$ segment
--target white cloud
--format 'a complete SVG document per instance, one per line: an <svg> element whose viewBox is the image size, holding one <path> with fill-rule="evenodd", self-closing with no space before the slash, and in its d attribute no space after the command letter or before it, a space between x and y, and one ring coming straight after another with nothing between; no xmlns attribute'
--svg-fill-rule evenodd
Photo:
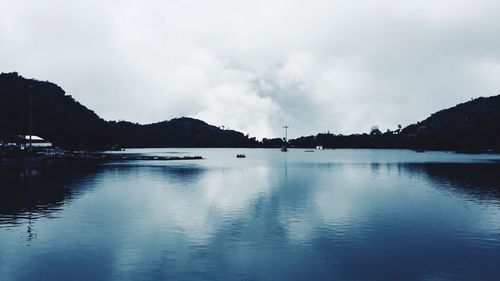
<svg viewBox="0 0 500 281"><path fill-rule="evenodd" d="M500 59L489 58L481 61L477 61L472 65L468 68L472 74L479 83L478 88L482 86L482 92L489 92L500 93Z"/></svg>
<svg viewBox="0 0 500 281"><path fill-rule="evenodd" d="M0 14L0 71L17 71L22 75L55 82L80 101L107 119L124 119L146 123L182 116L200 117L215 125L225 125L257 137L281 135L281 124L288 123L292 137L329 130L335 132L346 133L367 131L374 123L384 129L412 123L435 111L475 97L495 94L498 90L493 66L499 58L500 40L496 34L500 26L500 3L491 0L469 1L390 1L386 0L364 1L309 1L259 0L248 2L223 0L211 1L107 1L20 1L3 2Z"/></svg>

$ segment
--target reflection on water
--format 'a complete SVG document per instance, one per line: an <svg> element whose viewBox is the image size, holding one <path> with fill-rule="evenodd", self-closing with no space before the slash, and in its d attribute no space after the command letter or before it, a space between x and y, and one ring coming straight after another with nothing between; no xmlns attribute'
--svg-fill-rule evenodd
<svg viewBox="0 0 500 281"><path fill-rule="evenodd" d="M82 167L75 168L69 167L52 167L26 168L7 166L0 166L0 176L2 184L0 191L0 227L12 224L19 224L29 217L33 219L44 217L62 209L63 205L81 192L79 184L87 173L96 173L96 168L89 169ZM72 187L72 183L75 183L75 187Z"/></svg>
<svg viewBox="0 0 500 281"><path fill-rule="evenodd" d="M434 185L440 188L449 188L468 196L472 199L481 200L485 200L489 202L496 203L500 200L500 164L460 164L438 163L432 164L407 164L402 166L407 170L409 176L423 176L427 181L431 181Z"/></svg>
<svg viewBox="0 0 500 281"><path fill-rule="evenodd" d="M406 151L341 150L310 153L291 152L286 154L269 150L246 150L247 159L235 159L236 150L197 150L194 154L204 154L207 160L196 162L152 162L144 161L108 164L90 168L70 167L33 170L0 167L2 181L0 205L0 280L56 280L61 279L90 280L332 280L495 280L500 273L497 265L500 261L500 165L484 157L453 155L438 153L410 154ZM160 153L171 153L176 151L165 150Z"/></svg>

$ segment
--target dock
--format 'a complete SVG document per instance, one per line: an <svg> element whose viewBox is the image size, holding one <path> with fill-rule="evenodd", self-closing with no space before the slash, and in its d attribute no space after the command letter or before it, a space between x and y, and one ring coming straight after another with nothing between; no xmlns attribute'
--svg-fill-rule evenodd
<svg viewBox="0 0 500 281"><path fill-rule="evenodd" d="M71 154L70 158L77 159L99 160L102 161L135 161L139 160L154 161L163 161L186 160L201 160L204 158L201 156L185 156L181 157L177 156L169 156L147 155L141 154L119 153L112 153L86 152L78 153L80 152L75 152Z"/></svg>
<svg viewBox="0 0 500 281"><path fill-rule="evenodd" d="M83 164L83 165L90 164L111 162L132 161L175 161L198 160L205 159L201 156L163 156L139 154L121 153L97 152L73 152L64 151L66 152L52 153L28 153L16 155L0 155L0 167L5 165L10 166L33 167L62 163Z"/></svg>

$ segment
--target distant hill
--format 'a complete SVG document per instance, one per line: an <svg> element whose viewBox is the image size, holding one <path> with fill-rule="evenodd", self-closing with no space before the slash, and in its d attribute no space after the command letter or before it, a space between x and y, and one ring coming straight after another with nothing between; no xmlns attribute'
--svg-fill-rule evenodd
<svg viewBox="0 0 500 281"><path fill-rule="evenodd" d="M489 97L481 97L435 113L426 119L422 121L404 128L401 132L402 141L408 146L432 149L472 149L476 150L495 149L500 149L500 95Z"/></svg>
<svg viewBox="0 0 500 281"><path fill-rule="evenodd" d="M24 78L15 73L0 73L0 137L24 134L28 134L29 99L31 95L33 135L38 135L61 147L74 148L104 148L113 146L128 147L279 147L283 145L283 139L264 139L260 142L234 130L224 130L196 119L184 117L156 123L144 125L123 121L106 121L68 95L58 86L53 83ZM429 118L398 131L390 131L383 133L377 129L369 133L348 135L322 134L289 140L290 145L296 147L314 147L320 145L326 148L409 148L451 150L500 150L500 95L491 97L475 99L432 114Z"/></svg>
<svg viewBox="0 0 500 281"><path fill-rule="evenodd" d="M250 138L242 133L234 130L224 130L197 119L184 117L162 122L144 125L140 125L127 122L108 122L112 132L112 143L125 147L254 147L259 144L254 138Z"/></svg>
<svg viewBox="0 0 500 281"><path fill-rule="evenodd" d="M383 133L376 129L370 133L349 135L321 134L314 136L301 137L289 141L294 147L313 147L319 145L329 148L407 148L437 150L463 150L476 151L491 150L500 151L500 95L485 98L481 97L435 113L423 121L410 125L399 131L390 131Z"/></svg>
<svg viewBox="0 0 500 281"><path fill-rule="evenodd" d="M188 118L180 118L147 125L141 125L129 122L106 121L68 95L57 84L30 79L26 79L15 73L0 73L0 136L6 136L22 134L28 134L30 95L32 108L32 133L44 138L61 147L80 148L100 148L113 146L134 147L252 147L259 144L256 140L234 130L223 130L199 120Z"/></svg>

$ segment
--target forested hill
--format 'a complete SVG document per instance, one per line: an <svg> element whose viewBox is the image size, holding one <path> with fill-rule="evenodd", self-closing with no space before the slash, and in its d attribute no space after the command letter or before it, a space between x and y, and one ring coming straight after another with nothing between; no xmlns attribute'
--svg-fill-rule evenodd
<svg viewBox="0 0 500 281"><path fill-rule="evenodd" d="M26 79L15 73L0 73L0 136L28 134L30 96L31 96L32 128L33 134L49 140L58 146L72 148L103 148L116 145L126 147L252 147L258 144L256 140L236 131L230 130L223 130L199 120L188 118L180 118L152 124L142 125L129 122L123 122L105 121L94 112L82 105L55 84L31 79Z"/></svg>
<svg viewBox="0 0 500 281"><path fill-rule="evenodd" d="M60 146L77 146L84 143L86 147L95 147L107 142L110 136L107 122L68 95L58 86L52 83L23 78L16 73L2 73L0 77L0 135L23 134L28 134L30 95L32 107L32 126L34 135L38 135Z"/></svg>
<svg viewBox="0 0 500 281"><path fill-rule="evenodd" d="M433 149L476 149L480 150L500 148L500 95L489 97L481 97L435 113L426 119L403 129L400 135L408 146L419 147Z"/></svg>
<svg viewBox="0 0 500 281"><path fill-rule="evenodd" d="M140 125L127 122L108 122L110 128L113 133L112 143L125 147L255 147L259 144L255 138L250 138L242 133L234 130L224 130L212 125L210 125L200 120L186 117L182 117L162 122L144 125Z"/></svg>
<svg viewBox="0 0 500 281"><path fill-rule="evenodd" d="M302 137L289 141L294 147L314 147L319 145L329 148L406 148L436 150L459 150L480 151L491 150L500 151L500 95L489 97L481 97L435 113L423 121L408 126L400 130L381 132L376 126L370 133L347 135L349 136L330 134L319 134L315 136Z"/></svg>
<svg viewBox="0 0 500 281"><path fill-rule="evenodd" d="M30 95L32 107L32 133L53 142L57 146L71 148L104 148L113 146L128 147L279 147L283 145L283 139L264 139L261 143L237 131L221 129L199 120L185 117L157 123L144 125L122 121L106 121L68 95L58 86L52 83L23 78L16 73L1 73L0 78L0 137L13 135L28 134ZM313 147L320 145L326 148L412 148L450 150L500 150L500 95L491 97L475 99L435 113L426 119L401 130L382 132L377 128L369 133L348 135L321 134L289 140L292 147Z"/></svg>

